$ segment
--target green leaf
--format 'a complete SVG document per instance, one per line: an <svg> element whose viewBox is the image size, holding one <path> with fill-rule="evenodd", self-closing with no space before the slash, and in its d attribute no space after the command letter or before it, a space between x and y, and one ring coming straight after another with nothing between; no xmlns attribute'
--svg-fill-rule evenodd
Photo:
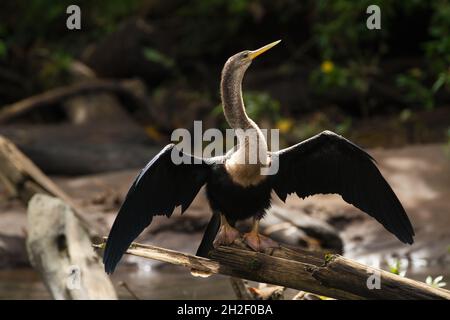
<svg viewBox="0 0 450 320"><path fill-rule="evenodd" d="M447 81L447 74L443 73L440 74L440 75L434 84L433 83L432 89L433 93L436 93Z"/></svg>
<svg viewBox="0 0 450 320"><path fill-rule="evenodd" d="M155 49L146 47L148 48L144 48L143 53L145 58L152 62L163 65L167 68L173 68L175 64L173 60L165 55L159 51Z"/></svg>
<svg viewBox="0 0 450 320"><path fill-rule="evenodd" d="M6 57L7 52L7 48L6 45L3 40L0 39L0 58L2 58Z"/></svg>

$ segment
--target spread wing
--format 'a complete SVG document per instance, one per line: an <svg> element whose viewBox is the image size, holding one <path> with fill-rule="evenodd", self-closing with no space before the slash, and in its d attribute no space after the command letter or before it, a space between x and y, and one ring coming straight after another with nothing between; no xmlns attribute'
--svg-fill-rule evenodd
<svg viewBox="0 0 450 320"><path fill-rule="evenodd" d="M181 205L183 212L188 208L200 189L204 184L209 173L209 165L200 159L183 153L177 149L174 144L169 144L143 168L131 186L115 220L107 240L103 260L106 273L112 273L124 253L132 242L151 222L155 215L165 215L169 218L176 207ZM181 164L175 164L172 160L172 153L182 160Z"/></svg>
<svg viewBox="0 0 450 320"><path fill-rule="evenodd" d="M284 202L288 194L295 192L301 198L316 194L335 193L341 195L343 199L373 217L402 242L412 244L414 233L412 226L405 211L397 197L376 166L372 157L356 145L342 137L330 131L325 131L294 146L272 153L271 157L278 157L279 163L278 173L272 177L273 181L273 189Z"/></svg>

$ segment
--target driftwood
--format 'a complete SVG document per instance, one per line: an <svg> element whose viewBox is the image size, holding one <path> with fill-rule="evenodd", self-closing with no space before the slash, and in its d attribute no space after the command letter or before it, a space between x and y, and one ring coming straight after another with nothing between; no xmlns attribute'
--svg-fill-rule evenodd
<svg viewBox="0 0 450 320"><path fill-rule="evenodd" d="M85 215L68 195L62 190L50 179L12 143L7 139L0 136L0 181L5 187L7 192L13 197L19 198L26 206L34 194L38 193L42 193L54 196L62 200L66 203L71 206L77 216L85 228L89 231L90 235L94 237L104 231L100 225L89 222Z"/></svg>
<svg viewBox="0 0 450 320"><path fill-rule="evenodd" d="M3 106L0 110L0 123L4 123L25 113L33 109L56 104L66 99L82 94L88 94L94 92L113 92L131 98L136 105L146 106L144 91L142 82L138 80L123 80L119 81L115 80L90 80L88 81L75 84L50 90L40 94L29 97L9 105Z"/></svg>
<svg viewBox="0 0 450 320"><path fill-rule="evenodd" d="M252 295L255 300L285 300L285 298L284 293L286 289L285 287L260 283L258 288L250 287L248 289Z"/></svg>
<svg viewBox="0 0 450 320"><path fill-rule="evenodd" d="M230 278L230 283L235 293L238 300L254 300L254 298L249 290L249 289L245 281L239 278L231 277Z"/></svg>
<svg viewBox="0 0 450 320"><path fill-rule="evenodd" d="M252 287L248 285L247 281L239 278L230 277L230 282L238 300L284 300L284 295L285 287L264 284L260 283L258 288Z"/></svg>
<svg viewBox="0 0 450 320"><path fill-rule="evenodd" d="M209 259L149 245L133 243L128 250L128 254L170 263L197 270L204 273L225 275L264 283L268 283L312 293L322 296L339 299L450 299L450 291L432 287L424 283L409 279L378 269L367 266L336 254L323 255L303 250L295 250L284 247L274 249L267 253L260 253L248 250L241 242L230 247L219 247L211 251ZM368 282L371 282L372 277L379 277L379 288L368 289ZM102 244L94 247L103 248Z"/></svg>
<svg viewBox="0 0 450 320"><path fill-rule="evenodd" d="M72 300L89 299L117 299L113 285L103 270L103 266L98 256L91 247L91 240L69 206L60 200L43 194L36 194L30 201L28 209L28 216L29 224L27 242L27 249L31 264L41 275L46 286L54 299L68 299Z"/></svg>

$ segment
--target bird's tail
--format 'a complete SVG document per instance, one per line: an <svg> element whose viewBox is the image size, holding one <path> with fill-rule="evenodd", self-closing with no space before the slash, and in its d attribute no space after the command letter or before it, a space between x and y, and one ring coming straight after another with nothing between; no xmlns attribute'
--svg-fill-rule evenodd
<svg viewBox="0 0 450 320"><path fill-rule="evenodd" d="M216 212L214 212L207 226L206 230L204 234L201 242L198 248L196 255L199 256L203 257L207 257L208 253L213 249L213 242L218 231L220 227L220 214Z"/></svg>

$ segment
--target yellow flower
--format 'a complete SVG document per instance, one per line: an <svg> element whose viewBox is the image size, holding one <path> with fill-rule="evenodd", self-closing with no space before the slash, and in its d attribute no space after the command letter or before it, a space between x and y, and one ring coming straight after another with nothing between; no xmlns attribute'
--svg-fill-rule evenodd
<svg viewBox="0 0 450 320"><path fill-rule="evenodd" d="M146 126L144 129L148 136L154 140L160 140L162 137L161 133L155 128L157 127L151 126Z"/></svg>
<svg viewBox="0 0 450 320"><path fill-rule="evenodd" d="M285 133L290 131L293 125L293 121L290 119L282 119L277 122L276 126L280 131L281 133Z"/></svg>
<svg viewBox="0 0 450 320"><path fill-rule="evenodd" d="M322 62L321 67L321 71L324 73L330 73L334 70L334 66L333 62L329 60L326 60Z"/></svg>

